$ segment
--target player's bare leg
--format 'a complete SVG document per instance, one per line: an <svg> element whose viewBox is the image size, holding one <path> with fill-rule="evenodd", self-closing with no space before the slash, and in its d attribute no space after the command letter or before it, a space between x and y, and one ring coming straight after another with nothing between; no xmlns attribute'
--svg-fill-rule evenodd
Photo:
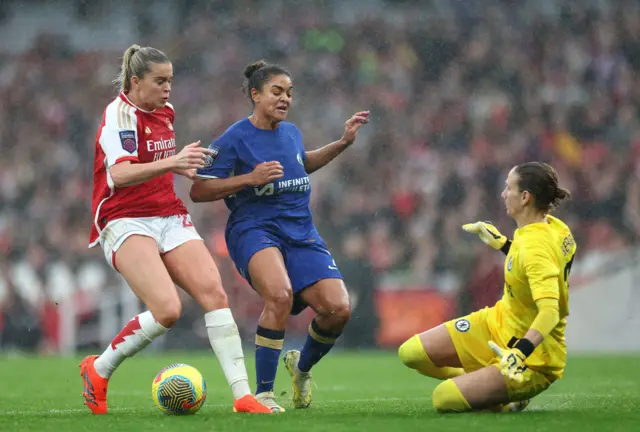
<svg viewBox="0 0 640 432"><path fill-rule="evenodd" d="M278 248L274 247L270 247L257 252L251 259L249 263L249 272L253 286L264 301L264 306L263 311L259 319L259 325L268 327L267 328L284 330L293 304L293 295L290 281L287 272L283 257Z"/></svg>
<svg viewBox="0 0 640 432"><path fill-rule="evenodd" d="M116 253L115 261L116 267L126 280L134 292L147 307L147 311L133 318L114 339L102 355L86 357L80 366L85 388L83 394L86 404L94 414L102 414L107 412L106 399L108 380L117 367L127 358L132 356L148 345L154 339L168 330L180 317L181 305L176 289L161 259L154 239L139 235L134 235L126 239Z"/></svg>
<svg viewBox="0 0 640 432"><path fill-rule="evenodd" d="M256 398L274 412L281 413L285 410L276 403L273 390L279 357L284 343L285 327L292 308L293 298L291 285L281 252L276 247L269 247L258 252L251 258L248 267L252 285L264 300L264 308L259 320L256 335L256 371L257 383Z"/></svg>
<svg viewBox="0 0 640 432"><path fill-rule="evenodd" d="M462 368L461 362L452 339L446 326L442 324L434 328L420 334L420 340L425 351L436 367L445 367Z"/></svg>
<svg viewBox="0 0 640 432"><path fill-rule="evenodd" d="M286 367L292 378L293 396L293 403L296 408L306 408L310 406L312 399L312 380L311 369L334 345L350 318L351 310L348 293L341 279L323 279L308 287L300 293L301 300L312 308L317 314L309 328L309 334L302 351L292 350L287 352L283 359Z"/></svg>
<svg viewBox="0 0 640 432"><path fill-rule="evenodd" d="M173 281L193 298L206 311L228 308L228 299L222 285L220 273L204 242L200 240L191 240L162 255L162 259L167 270Z"/></svg>
<svg viewBox="0 0 640 432"><path fill-rule="evenodd" d="M398 350L398 354L402 362L408 367L415 370L423 375L442 380L455 377L463 374L464 372L453 342L445 325L441 325L422 333L414 336L402 344Z"/></svg>
<svg viewBox="0 0 640 432"><path fill-rule="evenodd" d="M205 312L205 321L210 342L234 395L234 412L263 413L271 413L271 410L260 404L251 393L244 358L241 341L237 326L230 311L226 294L223 289L220 275L217 267L207 248L201 240L190 240L163 255L162 259L173 281L195 299Z"/></svg>
<svg viewBox="0 0 640 432"><path fill-rule="evenodd" d="M348 292L342 279L323 279L308 287L299 293L302 301L310 306L316 313L315 321L321 329L331 333L335 333L340 334L343 330L351 317L351 307Z"/></svg>

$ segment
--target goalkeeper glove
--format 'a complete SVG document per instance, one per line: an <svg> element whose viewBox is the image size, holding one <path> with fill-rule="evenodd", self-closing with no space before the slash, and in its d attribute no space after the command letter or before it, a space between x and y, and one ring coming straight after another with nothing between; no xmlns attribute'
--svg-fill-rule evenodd
<svg viewBox="0 0 640 432"><path fill-rule="evenodd" d="M508 253L508 247L511 243L506 236L502 235L495 226L487 222L480 222L466 224L461 227L468 232L477 234L482 241L497 250L503 250L503 252ZM506 247L506 251L502 249Z"/></svg>
<svg viewBox="0 0 640 432"><path fill-rule="evenodd" d="M532 342L525 338L516 341L511 348L504 350L492 341L487 342L489 346L496 354L501 359L499 364L502 375L507 377L512 380L521 383L523 380L523 374L526 370L525 360L533 351L535 347Z"/></svg>

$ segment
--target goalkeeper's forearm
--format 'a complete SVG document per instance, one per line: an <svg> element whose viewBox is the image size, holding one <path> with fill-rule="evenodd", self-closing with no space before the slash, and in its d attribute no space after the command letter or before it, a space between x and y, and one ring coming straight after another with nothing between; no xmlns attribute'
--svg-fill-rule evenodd
<svg viewBox="0 0 640 432"><path fill-rule="evenodd" d="M521 350L525 356L529 356L533 351L555 327L558 323L560 319L559 314L558 299L544 298L536 300L536 304L538 308L538 314L534 320L530 328L525 335L521 343L523 344ZM527 342L526 341L530 342L530 346Z"/></svg>

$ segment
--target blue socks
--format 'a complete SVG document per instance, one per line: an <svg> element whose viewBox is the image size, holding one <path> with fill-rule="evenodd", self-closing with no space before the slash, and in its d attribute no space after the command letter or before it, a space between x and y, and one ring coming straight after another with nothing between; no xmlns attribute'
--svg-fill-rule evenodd
<svg viewBox="0 0 640 432"><path fill-rule="evenodd" d="M284 330L271 330L258 326L255 339L256 349L255 353L256 363L256 373L257 385L256 394L264 392L273 391L274 385L280 354L283 348L285 332Z"/></svg>
<svg viewBox="0 0 640 432"><path fill-rule="evenodd" d="M309 327L309 332L305 343L301 351L300 359L298 365L298 369L303 372L308 372L315 364L319 362L321 358L331 350L340 334L341 333L331 333L321 329L320 330L314 318Z"/></svg>

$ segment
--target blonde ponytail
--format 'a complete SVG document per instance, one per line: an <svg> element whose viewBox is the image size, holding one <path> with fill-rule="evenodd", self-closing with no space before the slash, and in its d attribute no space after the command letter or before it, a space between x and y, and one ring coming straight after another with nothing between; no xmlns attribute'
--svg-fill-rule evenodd
<svg viewBox="0 0 640 432"><path fill-rule="evenodd" d="M130 90L131 66L131 60L134 55L140 50L140 46L136 44L133 44L125 50L122 58L122 62L120 71L116 77L113 82L118 88L121 92L126 92Z"/></svg>

